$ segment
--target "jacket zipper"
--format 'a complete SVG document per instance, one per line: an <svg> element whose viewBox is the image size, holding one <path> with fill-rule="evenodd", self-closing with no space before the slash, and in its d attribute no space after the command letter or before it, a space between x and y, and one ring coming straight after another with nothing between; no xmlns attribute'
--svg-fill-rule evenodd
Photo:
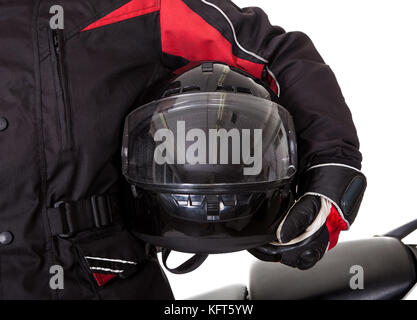
<svg viewBox="0 0 417 320"><path fill-rule="evenodd" d="M63 52L63 35L62 30L54 29L52 32L52 41L54 51L56 68L57 76L56 84L57 96L57 103L61 137L62 150L67 150L71 148L73 143L71 125L71 114L70 101L68 93L68 84L65 71Z"/></svg>

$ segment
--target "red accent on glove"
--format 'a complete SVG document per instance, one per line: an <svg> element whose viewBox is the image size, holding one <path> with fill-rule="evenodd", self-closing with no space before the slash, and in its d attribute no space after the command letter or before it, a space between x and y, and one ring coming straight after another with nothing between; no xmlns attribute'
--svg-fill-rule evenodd
<svg viewBox="0 0 417 320"><path fill-rule="evenodd" d="M93 273L93 275L99 287L101 287L103 286L111 280L117 276L113 274L105 274L97 273Z"/></svg>
<svg viewBox="0 0 417 320"><path fill-rule="evenodd" d="M349 229L347 224L341 217L334 205L332 205L330 213L326 221L326 225L328 230L329 236L329 250L335 247L338 241L339 235L341 231Z"/></svg>

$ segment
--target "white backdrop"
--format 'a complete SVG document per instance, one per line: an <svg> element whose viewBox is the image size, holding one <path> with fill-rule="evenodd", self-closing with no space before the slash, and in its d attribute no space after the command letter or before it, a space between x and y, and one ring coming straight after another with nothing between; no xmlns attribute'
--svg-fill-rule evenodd
<svg viewBox="0 0 417 320"><path fill-rule="evenodd" d="M386 232L417 217L415 186L417 179L417 171L415 167L416 152L417 66L417 3L413 0L390 1L382 0L369 0L365 1L353 0L293 0L289 1L275 0L234 0L239 7L258 6L268 13L271 23L282 27L288 31L302 31L308 34L313 41L326 62L331 66L337 77L353 116L359 134L363 156L363 171L368 179L368 187L359 216L349 232L343 232L340 241L363 238ZM210 256L204 265L191 274L178 276L167 273L177 299L185 298L231 284L247 284L250 267L254 260L247 252L233 254ZM407 241L417 243L417 235L408 237ZM174 265L177 256L172 259Z"/></svg>

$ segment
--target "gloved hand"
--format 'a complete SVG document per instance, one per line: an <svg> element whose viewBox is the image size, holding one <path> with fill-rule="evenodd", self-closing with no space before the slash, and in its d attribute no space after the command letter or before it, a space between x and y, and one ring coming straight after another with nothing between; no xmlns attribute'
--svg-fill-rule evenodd
<svg viewBox="0 0 417 320"><path fill-rule="evenodd" d="M366 188L366 177L358 170L348 166L336 164L313 166L303 174L299 191L301 195L280 224L277 231L277 243L250 250L253 255L262 260L269 261L279 261L284 264L304 270L313 267L323 256L326 252L334 247L337 243L340 232L348 229L355 219Z"/></svg>

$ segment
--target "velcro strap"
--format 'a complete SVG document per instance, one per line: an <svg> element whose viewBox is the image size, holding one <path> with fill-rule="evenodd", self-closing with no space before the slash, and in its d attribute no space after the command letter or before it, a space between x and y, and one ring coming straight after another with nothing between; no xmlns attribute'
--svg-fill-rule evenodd
<svg viewBox="0 0 417 320"><path fill-rule="evenodd" d="M70 237L81 231L98 228L97 229L116 224L120 219L120 211L118 203L118 198L116 194L109 194L107 195L101 195L93 196L89 198L76 201L62 201L55 204L54 208L49 208L47 212L51 230L53 236Z"/></svg>

